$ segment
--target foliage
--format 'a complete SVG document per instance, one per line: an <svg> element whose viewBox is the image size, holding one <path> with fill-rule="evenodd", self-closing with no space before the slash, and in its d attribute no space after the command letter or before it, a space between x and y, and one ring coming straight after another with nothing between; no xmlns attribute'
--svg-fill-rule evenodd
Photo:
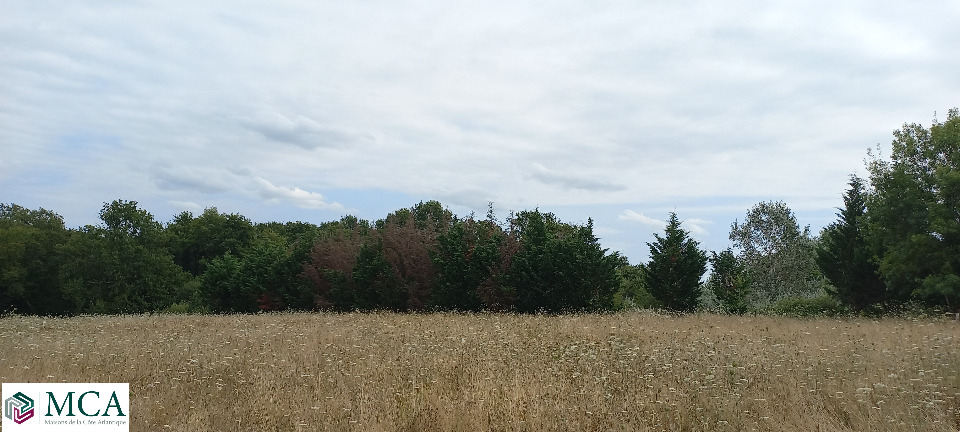
<svg viewBox="0 0 960 432"><path fill-rule="evenodd" d="M75 313L136 313L163 309L178 301L189 298L191 294L183 290L190 278L174 261L163 241L161 226L147 210L140 209L135 201L117 200L104 205L100 213L101 225L86 227L75 233L61 249L62 261L59 274L64 295L70 304L65 311Z"/></svg>
<svg viewBox="0 0 960 432"><path fill-rule="evenodd" d="M59 314L66 307L58 278L58 271L60 264L59 248L69 240L69 232L65 229L63 219L60 215L46 209L30 210L15 204L0 204L0 311L14 310L29 314Z"/></svg>
<svg viewBox="0 0 960 432"><path fill-rule="evenodd" d="M478 221L470 217L464 220L455 221L451 228L438 236L436 248L432 256L433 263L437 270L436 283L431 295L431 303L434 308L447 310L478 311L485 308L498 308L489 291L499 289L503 275L503 261L502 248L507 241L511 240L493 220Z"/></svg>
<svg viewBox="0 0 960 432"><path fill-rule="evenodd" d="M855 176L851 176L850 187L844 196L844 207L837 215L840 219L826 227L821 234L816 250L816 261L821 271L833 285L828 288L828 293L841 302L849 306L857 313L885 300L885 286L879 275L879 268L873 259L872 246L867 242L866 223L866 193L863 180Z"/></svg>
<svg viewBox="0 0 960 432"><path fill-rule="evenodd" d="M373 237L360 244L352 272L352 280L354 284L355 297L356 301L354 308L362 311L379 310L383 309L397 311L406 310L407 294L402 288L392 268L384 257L382 239Z"/></svg>
<svg viewBox="0 0 960 432"><path fill-rule="evenodd" d="M304 249L298 245L302 242L312 243L312 234L302 232L292 239L281 234L276 226L257 226L253 239L235 255L231 251L213 260L201 277L203 296L213 311L225 312L229 311L238 312L270 311L287 309L310 310L315 307L315 297L311 286L300 275L306 256ZM289 231L282 234L292 235Z"/></svg>
<svg viewBox="0 0 960 432"><path fill-rule="evenodd" d="M874 192L867 201L870 238L879 259L880 272L893 299L903 301L913 298L945 304L955 310L960 304L960 285L956 279L960 269L960 116L956 108L949 110L947 122L935 121L929 129L917 124L906 124L895 133L889 162L874 156L869 163L870 179Z"/></svg>
<svg viewBox="0 0 960 432"><path fill-rule="evenodd" d="M309 254L310 258L303 268L303 274L310 282L316 294L318 306L323 309L346 310L375 310L382 309L400 311L425 309L430 300L431 293L436 282L436 270L430 256L439 235L447 230L454 216L434 200L394 212L373 224L353 217L345 217L338 222L327 226L325 234L317 239Z"/></svg>
<svg viewBox="0 0 960 432"><path fill-rule="evenodd" d="M735 222L731 225L730 239L739 251L739 256L746 268L752 287L752 303L761 306L773 303L787 297L816 297L824 292L824 279L815 262L815 241L810 235L808 226L801 231L794 215L784 202L759 202L747 214L743 223Z"/></svg>
<svg viewBox="0 0 960 432"><path fill-rule="evenodd" d="M620 282L620 286L614 297L614 309L655 309L663 307L659 301L651 295L644 285L643 274L643 264L630 265L624 257L621 265L617 267L617 272Z"/></svg>
<svg viewBox="0 0 960 432"><path fill-rule="evenodd" d="M325 225L322 233L315 241L310 252L308 261L303 268L303 274L310 282L317 297L317 307L324 310L329 309L340 311L350 310L355 307L357 301L352 279L352 275L360 245L361 236L370 229L369 223L353 217L344 217L339 221Z"/></svg>
<svg viewBox="0 0 960 432"><path fill-rule="evenodd" d="M729 313L738 314L743 314L749 309L750 281L745 265L731 250L727 249L718 254L713 251L709 260L712 267L712 271L706 285L709 290L713 292L723 310Z"/></svg>
<svg viewBox="0 0 960 432"><path fill-rule="evenodd" d="M398 285L396 295L405 297L405 304L396 304L395 310L423 310L427 308L438 280L437 269L431 254L437 244L439 236L446 232L454 219L452 213L442 208L439 202L432 201L425 203L421 202L410 209L402 209L390 215L383 221L378 221L376 233L382 242L383 256ZM400 216L406 214L410 216Z"/></svg>
<svg viewBox="0 0 960 432"><path fill-rule="evenodd" d="M681 228L676 213L671 213L663 236L655 233L655 242L647 243L650 249L650 262L645 265L642 272L644 285L652 296L658 300L663 306L674 311L689 312L698 308L701 289L700 279L706 271L707 254L699 248L699 243L689 237L689 233Z"/></svg>
<svg viewBox="0 0 960 432"><path fill-rule="evenodd" d="M176 263L195 276L201 275L210 261L227 253L238 254L240 250L249 244L254 235L254 228L252 223L242 215L236 214L222 214L214 207L205 209L201 216L195 217L189 212L183 212L177 215L171 223L166 228L167 235L171 237L170 249Z"/></svg>
<svg viewBox="0 0 960 432"><path fill-rule="evenodd" d="M520 312L563 312L593 310L608 310L613 308L613 296L619 285L616 270L621 261L617 254L607 254L593 233L593 224L591 219L585 227L562 223L551 213L542 213L538 210L520 212L510 219L512 233L518 239L519 249L513 257L507 278L507 285L516 292L516 310Z"/></svg>

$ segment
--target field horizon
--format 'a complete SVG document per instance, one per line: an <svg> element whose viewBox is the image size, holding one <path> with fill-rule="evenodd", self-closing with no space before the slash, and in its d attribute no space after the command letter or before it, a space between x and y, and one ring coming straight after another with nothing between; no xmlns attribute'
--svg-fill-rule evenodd
<svg viewBox="0 0 960 432"><path fill-rule="evenodd" d="M955 431L960 429L960 324L948 320L888 318L797 319L780 317L701 314L674 316L641 311L612 314L532 315L495 314L283 313L248 315L141 315L58 318L11 315L0 319L0 382L130 382L132 430L365 430L528 430L871 431L884 430Z"/></svg>

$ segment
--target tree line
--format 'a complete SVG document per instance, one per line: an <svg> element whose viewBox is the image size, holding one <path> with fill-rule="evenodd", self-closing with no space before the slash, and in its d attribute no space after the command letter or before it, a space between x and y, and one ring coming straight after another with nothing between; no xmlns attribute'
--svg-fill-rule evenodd
<svg viewBox="0 0 960 432"><path fill-rule="evenodd" d="M318 225L304 222L253 223L245 217L208 208L199 215L183 212L163 224L133 201L116 200L101 207L99 224L67 229L61 216L47 209L28 209L15 204L0 204L0 311L48 315L95 313L190 312L246 312L284 310L501 311L557 313L643 307L690 311L706 308L732 312L881 313L911 302L957 309L960 297L960 115L952 108L945 122L934 121L930 128L908 123L895 133L890 157L869 153L869 180L852 176L837 220L815 235L799 225L788 205L779 201L760 202L731 225L729 249L707 252L693 239L673 212L662 234L654 234L648 262L632 265L621 254L602 248L593 231L593 222L572 225L538 209L511 213L506 221L499 221L491 208L484 218L456 216L436 201L422 202L372 222L350 216Z"/></svg>
<svg viewBox="0 0 960 432"><path fill-rule="evenodd" d="M602 248L593 233L592 220L583 226L561 222L552 214L537 210L514 213L506 223L499 223L490 211L486 219L459 218L436 201L423 202L373 222L350 216L319 225L301 222L255 224L240 214L224 214L211 207L198 216L185 211L164 225L133 201L117 200L102 206L99 225L67 230L62 217L46 209L31 210L15 204L0 204L0 300L4 310L33 314L130 313L161 311L204 312L244 312L286 310L374 310L415 311L432 310L544 312L610 310L619 282L617 271L627 260Z"/></svg>

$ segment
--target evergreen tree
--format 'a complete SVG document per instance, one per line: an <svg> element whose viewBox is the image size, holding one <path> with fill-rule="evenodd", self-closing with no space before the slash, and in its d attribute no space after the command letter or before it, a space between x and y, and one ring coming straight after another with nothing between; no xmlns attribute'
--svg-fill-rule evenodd
<svg viewBox="0 0 960 432"><path fill-rule="evenodd" d="M385 258L382 240L378 237L368 239L360 245L352 273L352 278L356 295L356 308L360 310L382 310L405 311L407 308L408 294L402 285L395 271Z"/></svg>
<svg viewBox="0 0 960 432"><path fill-rule="evenodd" d="M707 255L699 247L699 243L690 238L688 232L680 227L681 223L675 213L671 213L663 237L655 233L656 242L646 244L650 247L650 262L644 266L643 274L644 284L649 292L665 307L672 310L686 312L693 311L698 307L701 290L700 278L706 271Z"/></svg>
<svg viewBox="0 0 960 432"><path fill-rule="evenodd" d="M613 305L613 297L619 286L616 269L622 261L617 254L606 254L607 250L600 247L598 239L593 235L592 219L586 226L576 226L559 222L552 213L542 213L536 210L518 213L511 221L512 230L518 238L520 248L512 259L506 283L516 291L516 309L521 312L557 312L610 309Z"/></svg>
<svg viewBox="0 0 960 432"><path fill-rule="evenodd" d="M713 270L706 286L711 290L720 302L723 309L729 313L744 314L749 308L750 283L748 274L743 263L731 250L727 249L718 254L714 251L709 259Z"/></svg>
<svg viewBox="0 0 960 432"><path fill-rule="evenodd" d="M885 286L879 275L879 267L874 261L871 247L867 240L865 223L866 209L866 193L863 180L855 176L851 176L849 189L844 196L844 206L837 215L839 219L825 228L821 234L819 243L816 250L816 261L821 271L833 285L827 291L837 300L849 306L856 312L885 300Z"/></svg>
<svg viewBox="0 0 960 432"><path fill-rule="evenodd" d="M490 220L476 221L471 217L464 220L455 222L452 228L438 237L436 249L433 254L433 262L437 269L436 283L430 300L433 306L442 309L468 311L476 311L482 309L481 292L483 286L499 276L497 271L502 261L501 246L505 240L505 236L501 229Z"/></svg>

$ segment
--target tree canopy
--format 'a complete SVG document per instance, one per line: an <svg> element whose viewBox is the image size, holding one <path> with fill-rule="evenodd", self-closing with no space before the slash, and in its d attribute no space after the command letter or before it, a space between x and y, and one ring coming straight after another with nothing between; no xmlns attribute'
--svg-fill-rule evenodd
<svg viewBox="0 0 960 432"><path fill-rule="evenodd" d="M895 132L890 159L884 160L875 155L869 163L870 181L874 191L867 200L869 232L879 262L880 272L886 284L890 296L902 301L913 298L944 303L953 309L960 305L960 187L960 116L956 108L949 110L946 122L935 121L929 129L917 124L906 124Z"/></svg>
<svg viewBox="0 0 960 432"><path fill-rule="evenodd" d="M102 205L99 224L67 229L60 214L0 202L0 312L47 314L174 312L252 312L282 310L513 311L522 313L604 311L620 307L660 307L683 312L707 308L733 313L776 311L786 308L877 313L911 302L960 311L960 112L954 107L943 122L935 119L930 127L907 123L894 133L889 159L869 152L867 180L852 175L836 219L814 237L783 201L760 201L730 226L729 249L706 253L672 212L662 234L653 232L649 261L631 266L625 257L602 247L590 219L584 224L564 223L554 214L537 209L515 212L504 222L498 221L491 206L485 218L458 217L437 201L422 202L371 221L348 215L318 225L303 221L254 223L242 215L207 208L199 215L183 212L164 225L135 201L117 200ZM703 280L708 261L713 272Z"/></svg>

